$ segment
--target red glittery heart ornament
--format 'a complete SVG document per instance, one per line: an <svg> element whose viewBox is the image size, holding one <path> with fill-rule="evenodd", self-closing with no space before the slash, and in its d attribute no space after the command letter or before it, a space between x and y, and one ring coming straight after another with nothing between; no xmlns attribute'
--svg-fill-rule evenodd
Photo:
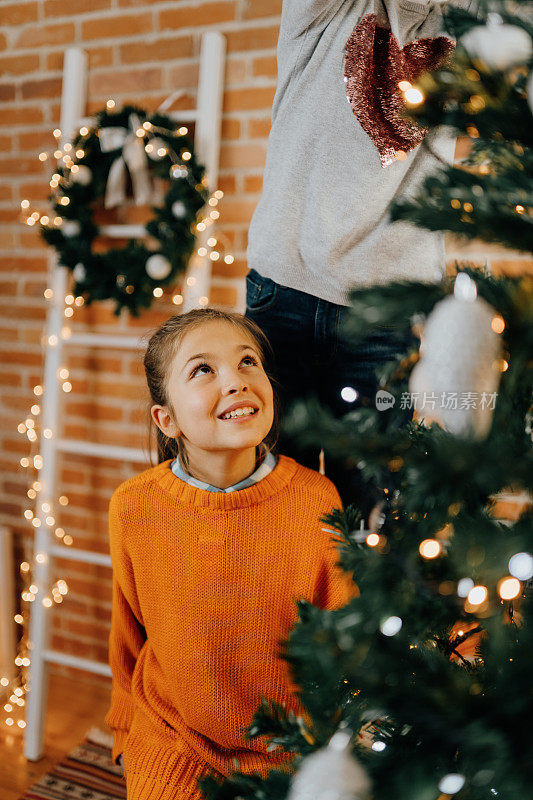
<svg viewBox="0 0 533 800"><path fill-rule="evenodd" d="M353 111L362 127L377 147L383 167L390 165L395 159L404 157L406 152L419 145L428 130L404 118L402 114L405 106L398 84L403 80L411 82L416 80L422 72L436 69L444 63L454 48L453 42L446 37L424 38L408 43L401 49L390 28L377 24L376 14L368 14L355 27L346 45L344 63L344 77L347 96Z"/></svg>

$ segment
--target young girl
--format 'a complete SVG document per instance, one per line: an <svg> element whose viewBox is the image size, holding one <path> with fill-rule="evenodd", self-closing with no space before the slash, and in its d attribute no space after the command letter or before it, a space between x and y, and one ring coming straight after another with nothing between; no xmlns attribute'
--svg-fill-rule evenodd
<svg viewBox="0 0 533 800"><path fill-rule="evenodd" d="M144 361L151 398L151 417L157 427L159 464L120 484L110 500L110 545L113 567L113 601L110 653L113 682L111 706L105 719L114 732L113 760L123 756L128 800L201 800L197 779L213 770L224 777L236 770L263 774L287 761L287 753L268 752L264 740L242 740L263 695L302 714L286 662L280 656L280 644L297 618L296 601L302 597L325 609L343 606L353 595L353 582L337 567L338 555L334 539L319 518L342 503L331 481L283 455L273 455L276 427L274 393L267 371L268 342L255 323L238 314L206 309L172 317L151 336Z"/></svg>

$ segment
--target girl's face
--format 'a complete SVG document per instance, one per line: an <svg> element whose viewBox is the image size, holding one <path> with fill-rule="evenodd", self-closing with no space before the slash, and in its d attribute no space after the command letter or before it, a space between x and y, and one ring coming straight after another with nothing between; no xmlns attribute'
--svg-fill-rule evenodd
<svg viewBox="0 0 533 800"><path fill-rule="evenodd" d="M273 389L262 365L259 351L253 339L245 332L231 324L220 320L212 320L188 332L184 337L172 364L167 387L169 401L174 413L175 431L166 435L182 437L187 451L197 448L204 451L243 450L256 447L266 437L273 423ZM237 415L228 416L229 411L237 411Z"/></svg>

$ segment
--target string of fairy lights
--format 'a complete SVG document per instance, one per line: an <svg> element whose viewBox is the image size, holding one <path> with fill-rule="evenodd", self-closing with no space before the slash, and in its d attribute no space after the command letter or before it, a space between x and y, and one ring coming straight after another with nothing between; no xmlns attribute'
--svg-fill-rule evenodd
<svg viewBox="0 0 533 800"><path fill-rule="evenodd" d="M31 663L32 644L29 640L29 622L31 607L37 600L38 588L32 580L32 564L24 559L18 568L25 586L20 594L20 612L15 614L14 620L22 630L17 643L15 678L0 675L0 687L5 690L6 698L3 708L5 713L4 722L7 728L25 729L26 723L22 717L25 705L25 696L28 690L27 670ZM21 458L19 462L22 468L34 471L27 493L28 499L35 502L34 510L29 507L24 510L24 517L35 531L43 524L38 509L39 497L42 487L37 475L43 466L43 458L39 451L39 420L45 386L38 384L33 387L34 401L26 418L17 425L18 434L26 437L30 445L30 454ZM196 223L196 231L205 241L200 242L196 252L199 258L217 262L222 259L228 266L234 262L234 256L228 252L227 237L217 230L217 235L208 235L209 229L221 217L217 207L224 194L222 190L218 189L209 196L205 207L206 211ZM72 145L67 141L61 148L57 143L62 135L60 128L52 130L57 145L53 153L40 152L37 159L44 164L53 158L73 173L83 168L74 160L83 158L85 152L80 148L72 154ZM62 493L56 500L57 510L49 503L41 503L41 510L45 516L45 524L52 530L57 541L70 548L74 543L74 537L57 524L58 511L69 504L69 498ZM32 210L30 200L24 198L20 204L22 222L31 228L36 225L62 227L64 220L59 216L51 217L49 213ZM72 335L69 323L73 321L75 310L85 306L84 296L75 296L70 292L65 295L63 312L64 322L60 336L65 341ZM70 588L64 579L57 579L41 602L45 608L51 608L62 603ZM67 394L73 390L69 369L62 365L57 372L57 379L63 392ZM59 341L56 335L41 338L43 346L57 347ZM144 127L136 132L139 138L157 133L149 128L150 123L144 123ZM48 183L53 191L59 186L61 176L55 171ZM171 297L173 305L180 306L184 301L183 294L176 292ZM54 298L53 288L47 287L42 295L47 302ZM40 433L46 440L54 437L54 431L45 427ZM184 279L188 287L193 287L198 279L193 274ZM44 553L35 553L34 563L44 563L47 557ZM164 295L163 287L154 287L153 294L156 299ZM205 295L198 298L198 305L206 307L210 298ZM78 130L81 136L87 135L90 129L84 125ZM148 141L144 149L153 158L152 144ZM109 111L115 108L115 100L109 99L106 104ZM178 130L182 136L188 133L187 127L183 126ZM68 204L68 197L64 197L59 201L64 205ZM158 158L167 155L159 149ZM175 164L176 168L183 169L183 165ZM180 156L187 161L186 152Z"/></svg>

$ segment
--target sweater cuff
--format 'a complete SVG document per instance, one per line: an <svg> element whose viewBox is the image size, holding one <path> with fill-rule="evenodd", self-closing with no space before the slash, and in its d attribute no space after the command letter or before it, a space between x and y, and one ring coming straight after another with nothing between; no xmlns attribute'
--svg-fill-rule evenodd
<svg viewBox="0 0 533 800"><path fill-rule="evenodd" d="M119 761L118 760L124 749L124 743L130 731L122 729L117 729L113 731L114 741L112 751L112 759L114 764L119 765Z"/></svg>

